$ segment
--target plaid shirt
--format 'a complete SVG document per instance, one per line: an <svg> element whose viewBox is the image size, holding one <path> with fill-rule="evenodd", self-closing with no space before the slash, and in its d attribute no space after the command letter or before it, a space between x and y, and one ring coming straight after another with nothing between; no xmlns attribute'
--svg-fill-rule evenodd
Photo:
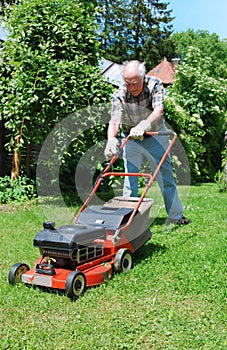
<svg viewBox="0 0 227 350"><path fill-rule="evenodd" d="M113 95L111 113L111 119L113 119L121 117L122 128L123 132L128 133L133 126L137 125L140 121L145 119L152 113L153 109L158 108L164 108L164 95L163 86L161 80L155 77L151 76L146 76L144 81L145 86L143 91L139 96L134 96L128 92L126 86L124 85L117 90ZM160 124L160 120L158 123Z"/></svg>

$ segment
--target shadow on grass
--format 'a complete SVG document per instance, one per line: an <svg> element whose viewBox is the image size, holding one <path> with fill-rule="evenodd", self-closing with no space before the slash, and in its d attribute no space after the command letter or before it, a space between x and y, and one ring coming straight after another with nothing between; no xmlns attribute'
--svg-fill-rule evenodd
<svg viewBox="0 0 227 350"><path fill-rule="evenodd" d="M157 219L156 217L152 223L151 228L152 231L152 227L163 226L164 230L164 231L168 232L169 231L176 231L181 228L184 227L186 227L188 224L167 223L167 218L165 217L158 217Z"/></svg>
<svg viewBox="0 0 227 350"><path fill-rule="evenodd" d="M168 249L165 244L163 245L155 243L149 242L143 246L137 251L134 254L134 258L136 266L137 265L147 258L152 256L153 255L161 252L162 253L166 253L164 252Z"/></svg>
<svg viewBox="0 0 227 350"><path fill-rule="evenodd" d="M152 226L159 226L164 225L166 221L166 217L159 217L155 218L152 224Z"/></svg>
<svg viewBox="0 0 227 350"><path fill-rule="evenodd" d="M152 238L151 236L151 240L140 248L139 250L134 253L135 263L138 264L147 258L152 257L152 255L160 253L162 254L166 252L168 250L168 246L165 244L152 243ZM156 227L154 228L160 227L162 231L162 233L169 235L170 234L175 233L184 226L188 226L186 225L168 224L166 224L166 217L160 217L155 219L151 226L151 230L152 234L153 232L152 228ZM196 236L197 236L197 233L191 233L188 236L188 232L184 234L180 232L180 236L175 236L181 239L179 243L179 239L176 239L176 245L183 245Z"/></svg>

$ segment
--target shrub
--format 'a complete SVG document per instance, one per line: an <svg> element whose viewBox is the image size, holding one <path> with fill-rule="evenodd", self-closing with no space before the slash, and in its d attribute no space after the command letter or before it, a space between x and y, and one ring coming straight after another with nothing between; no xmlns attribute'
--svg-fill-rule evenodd
<svg viewBox="0 0 227 350"><path fill-rule="evenodd" d="M215 178L214 179L218 186L219 190L219 192L227 192L227 177L225 171L221 171L219 170L215 176Z"/></svg>
<svg viewBox="0 0 227 350"><path fill-rule="evenodd" d="M0 203L4 204L12 201L23 202L27 200L35 198L37 196L36 193L35 181L30 179L27 176L23 175L25 176L20 176L15 180L11 180L10 176L0 177Z"/></svg>

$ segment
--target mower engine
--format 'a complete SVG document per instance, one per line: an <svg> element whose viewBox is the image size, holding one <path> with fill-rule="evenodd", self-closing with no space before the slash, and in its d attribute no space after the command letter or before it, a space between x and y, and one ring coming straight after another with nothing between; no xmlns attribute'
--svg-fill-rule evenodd
<svg viewBox="0 0 227 350"><path fill-rule="evenodd" d="M57 228L56 229L53 222L45 222L43 225L43 229L37 233L34 239L34 246L38 247L43 258L48 257L51 261L54 267L75 266L82 262L88 261L103 255L103 242L107 236L104 228L100 227L91 226L83 224L64 225Z"/></svg>

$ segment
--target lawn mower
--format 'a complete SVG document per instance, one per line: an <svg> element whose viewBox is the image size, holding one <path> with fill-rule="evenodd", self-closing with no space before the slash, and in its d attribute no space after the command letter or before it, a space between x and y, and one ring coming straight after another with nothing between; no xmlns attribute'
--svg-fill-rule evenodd
<svg viewBox="0 0 227 350"><path fill-rule="evenodd" d="M9 273L8 280L10 284L15 284L21 281L26 284L64 291L72 299L79 297L87 287L96 286L111 278L114 273L127 272L133 267L133 254L151 238L152 234L149 227L149 211L154 202L152 198L145 198L148 190L154 181L158 172L170 151L175 141L177 136L174 132L167 131L165 132L149 132L148 135L167 135L172 137L168 147L156 169L152 175L148 173L127 173L110 171L111 167L118 157L125 144L129 140L129 136L122 142L118 154L113 157L99 176L91 192L75 217L73 224L56 227L54 222L44 222L43 229L38 232L34 239L34 246L39 248L41 255L36 262L34 267L30 269L26 263L17 263L13 265ZM103 180L109 176L137 176L147 178L146 185L140 197L124 197L120 196L111 198L101 206L97 205L89 205Z"/></svg>

